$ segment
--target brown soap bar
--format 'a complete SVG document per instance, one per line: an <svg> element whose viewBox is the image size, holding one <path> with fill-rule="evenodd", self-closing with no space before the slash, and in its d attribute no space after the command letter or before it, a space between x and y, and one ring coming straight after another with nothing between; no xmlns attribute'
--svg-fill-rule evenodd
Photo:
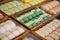
<svg viewBox="0 0 60 40"><path fill-rule="evenodd" d="M4 17L0 12L0 19L1 21Z"/></svg>

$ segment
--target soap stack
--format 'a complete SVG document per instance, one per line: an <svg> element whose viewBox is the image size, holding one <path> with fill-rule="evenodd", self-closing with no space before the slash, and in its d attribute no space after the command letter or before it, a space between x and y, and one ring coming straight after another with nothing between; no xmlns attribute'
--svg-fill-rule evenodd
<svg viewBox="0 0 60 40"><path fill-rule="evenodd" d="M0 40L10 40L21 34L25 32L25 30L21 27L23 26L18 26L11 20L9 20L0 24Z"/></svg>
<svg viewBox="0 0 60 40"><path fill-rule="evenodd" d="M43 2L46 0L22 0L23 2L29 4L33 6Z"/></svg>
<svg viewBox="0 0 60 40"><path fill-rule="evenodd" d="M0 14L0 19L1 21L4 17L4 16L1 12Z"/></svg>
<svg viewBox="0 0 60 40"><path fill-rule="evenodd" d="M60 3L57 1L52 1L46 4L41 6L42 9L52 14L57 14L60 10Z"/></svg>
<svg viewBox="0 0 60 40"><path fill-rule="evenodd" d="M12 1L1 5L0 6L0 10L1 10L5 13L9 15L11 15L15 14L15 13L23 10L31 6L29 4L25 4L19 1Z"/></svg>
<svg viewBox="0 0 60 40"><path fill-rule="evenodd" d="M54 19L54 20L41 28L39 30L35 31L35 32L41 36L48 39L47 37L49 37L47 36L51 34L54 35L52 33L59 28L60 30L60 20L56 19ZM60 35L59 34L59 36L60 36Z"/></svg>
<svg viewBox="0 0 60 40"><path fill-rule="evenodd" d="M17 15L16 18L17 20L25 24L28 28L32 28L38 24L42 22L48 18L52 16L46 13L42 10L38 8L36 8L32 10L22 14L21 15ZM37 20L38 20L38 21L37 22Z"/></svg>

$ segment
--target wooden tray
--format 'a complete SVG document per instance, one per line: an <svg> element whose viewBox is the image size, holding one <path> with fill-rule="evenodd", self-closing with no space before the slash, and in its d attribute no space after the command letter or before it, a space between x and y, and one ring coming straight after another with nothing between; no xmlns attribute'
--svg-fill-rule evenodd
<svg viewBox="0 0 60 40"><path fill-rule="evenodd" d="M24 30L26 31L12 39L13 40L17 39L29 33L29 32L30 31L25 28L23 27L25 26L23 26L17 22L13 19L12 18L8 18L8 19L4 21L5 23L5 21L12 20L16 25L21 26L22 26L23 29L26 29Z"/></svg>
<svg viewBox="0 0 60 40"><path fill-rule="evenodd" d="M39 38L43 40L47 40L46 39L35 32L37 29L33 31L31 31L32 33L33 34ZM57 30L53 30L52 32L56 31ZM39 28L38 27L38 29L39 29ZM58 28L57 27L57 29L58 29ZM50 32L50 34L51 34L51 33ZM47 36L48 36L48 35L47 34Z"/></svg>

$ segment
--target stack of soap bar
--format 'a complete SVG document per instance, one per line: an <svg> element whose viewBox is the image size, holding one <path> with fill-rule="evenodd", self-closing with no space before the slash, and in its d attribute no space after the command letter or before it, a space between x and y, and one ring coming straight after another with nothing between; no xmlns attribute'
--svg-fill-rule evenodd
<svg viewBox="0 0 60 40"><path fill-rule="evenodd" d="M42 9L46 11L50 11L48 10L52 9L57 6L60 5L60 3L57 1L53 1L51 2L50 2L46 4L41 6Z"/></svg>
<svg viewBox="0 0 60 40"><path fill-rule="evenodd" d="M10 40L19 35L25 32L25 30L21 27L23 26L18 26L11 20L9 20L0 24L0 40Z"/></svg>
<svg viewBox="0 0 60 40"><path fill-rule="evenodd" d="M5 16L0 13L0 19L1 21L4 17Z"/></svg>
<svg viewBox="0 0 60 40"><path fill-rule="evenodd" d="M54 33L49 34L46 38L46 40L59 40L60 38L60 28L58 28L58 29L53 32Z"/></svg>
<svg viewBox="0 0 60 40"><path fill-rule="evenodd" d="M40 39L31 34L29 34L24 37L18 40L40 40Z"/></svg>
<svg viewBox="0 0 60 40"><path fill-rule="evenodd" d="M17 15L16 18L17 20L25 24L27 27L32 28L38 24L42 22L48 18L52 16L46 13L42 10L38 8L36 8L28 12L24 13L20 15ZM38 20L38 21L37 22L37 20Z"/></svg>
<svg viewBox="0 0 60 40"><path fill-rule="evenodd" d="M28 1L28 4L32 5L36 5L45 1L46 0L28 0L30 1L26 0L23 0L23 2L27 3Z"/></svg>
<svg viewBox="0 0 60 40"><path fill-rule="evenodd" d="M35 31L36 33L45 38L45 37L51 33L58 28L59 28L60 24L60 20L56 19L54 19L54 20L41 28L39 30Z"/></svg>
<svg viewBox="0 0 60 40"><path fill-rule="evenodd" d="M15 13L23 10L31 6L29 4L25 4L21 2L17 1L13 1L0 5L0 10L1 10L5 13L9 15L11 15L15 14Z"/></svg>
<svg viewBox="0 0 60 40"><path fill-rule="evenodd" d="M60 6L57 6L57 7L49 11L49 13L54 14L58 14L60 11Z"/></svg>

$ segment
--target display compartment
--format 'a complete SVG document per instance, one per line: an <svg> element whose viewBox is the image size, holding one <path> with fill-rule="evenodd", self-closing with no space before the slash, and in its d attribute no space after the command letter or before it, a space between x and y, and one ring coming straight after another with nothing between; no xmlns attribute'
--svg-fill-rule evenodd
<svg viewBox="0 0 60 40"><path fill-rule="evenodd" d="M29 33L29 30L26 29L26 28L24 28L22 25L17 22L14 19L8 18L7 20L4 21L5 21L0 23L1 26L2 26L2 28L4 28L4 30L3 31L4 31L4 35L3 32L1 31L2 29L0 29L1 32L0 32L1 35L0 38L2 40L4 39L4 40L6 39L6 40L15 40L15 39L18 39L18 37L21 37L27 34L27 33ZM4 25L4 24L6 24ZM10 23L9 23L10 22ZM10 25L10 26L9 26ZM4 27L3 26L4 26ZM5 31L4 30L5 30ZM6 32L6 33L5 32Z"/></svg>

